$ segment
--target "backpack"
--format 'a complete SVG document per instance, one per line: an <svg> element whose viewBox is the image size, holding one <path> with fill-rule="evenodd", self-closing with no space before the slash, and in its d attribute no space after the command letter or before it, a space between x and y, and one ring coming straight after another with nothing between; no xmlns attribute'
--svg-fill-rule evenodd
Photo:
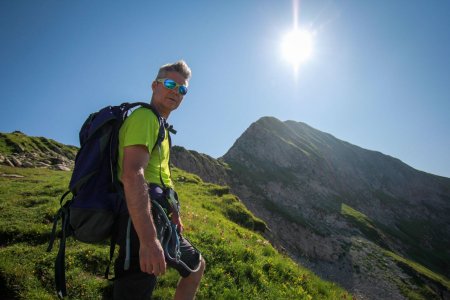
<svg viewBox="0 0 450 300"><path fill-rule="evenodd" d="M110 264L113 256L116 239L116 225L119 214L126 211L123 189L117 177L118 143L118 137L119 131L130 110L138 106L152 110L157 117L160 125L157 139L153 149L161 144L165 137L166 128L173 133L177 133L165 121L153 107L146 103L137 102L135 103L126 103L116 106L108 106L95 113L90 114L82 126L79 133L80 147L75 159L75 164L68 191L61 196L60 203L61 207L55 216L50 241L47 251L50 252L56 237L56 229L59 218L62 223L61 238L55 264L55 283L58 296L62 298L67 295L65 273L65 245L67 237L74 236L77 240L88 243L97 243L102 242L110 238L110 260L104 276L108 278ZM71 193L73 197L64 203L64 199Z"/></svg>

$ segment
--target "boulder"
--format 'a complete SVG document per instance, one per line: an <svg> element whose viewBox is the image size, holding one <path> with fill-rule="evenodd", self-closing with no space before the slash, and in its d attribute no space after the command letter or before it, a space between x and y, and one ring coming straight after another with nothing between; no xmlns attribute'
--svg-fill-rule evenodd
<svg viewBox="0 0 450 300"><path fill-rule="evenodd" d="M23 161L22 163L22 167L26 168L30 168L34 167L34 164L29 161Z"/></svg>
<svg viewBox="0 0 450 300"><path fill-rule="evenodd" d="M15 167L20 167L22 166L22 162L17 158L13 156L11 156L10 159L12 163Z"/></svg>
<svg viewBox="0 0 450 300"><path fill-rule="evenodd" d="M68 167L62 164L56 164L58 165L54 165L50 168L57 170L66 171L70 171L72 170Z"/></svg>
<svg viewBox="0 0 450 300"><path fill-rule="evenodd" d="M37 167L46 168L50 168L51 166L50 164L40 161L36 162L35 165Z"/></svg>
<svg viewBox="0 0 450 300"><path fill-rule="evenodd" d="M61 165L65 163L64 159L61 157L51 157L50 159L50 163L53 165Z"/></svg>
<svg viewBox="0 0 450 300"><path fill-rule="evenodd" d="M1 177L16 178L23 178L26 177L21 175L15 174L7 174L1 173L3 174L0 174Z"/></svg>
<svg viewBox="0 0 450 300"><path fill-rule="evenodd" d="M4 164L11 167L15 167L13 163L7 158L5 158L3 164Z"/></svg>

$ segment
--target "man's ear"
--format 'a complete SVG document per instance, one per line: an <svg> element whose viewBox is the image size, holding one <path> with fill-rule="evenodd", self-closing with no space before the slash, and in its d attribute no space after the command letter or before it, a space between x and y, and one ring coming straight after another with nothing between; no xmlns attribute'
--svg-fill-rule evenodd
<svg viewBox="0 0 450 300"><path fill-rule="evenodd" d="M153 81L152 84L152 91L154 92L156 88L157 84L157 81Z"/></svg>

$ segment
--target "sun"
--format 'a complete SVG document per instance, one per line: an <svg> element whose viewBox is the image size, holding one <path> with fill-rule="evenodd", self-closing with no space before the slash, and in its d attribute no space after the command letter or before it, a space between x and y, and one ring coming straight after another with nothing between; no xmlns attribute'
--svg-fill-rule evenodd
<svg viewBox="0 0 450 300"><path fill-rule="evenodd" d="M283 58L290 63L295 67L298 67L302 63L306 61L311 57L313 50L313 34L307 30L297 29L293 29L284 36L282 42L281 47Z"/></svg>

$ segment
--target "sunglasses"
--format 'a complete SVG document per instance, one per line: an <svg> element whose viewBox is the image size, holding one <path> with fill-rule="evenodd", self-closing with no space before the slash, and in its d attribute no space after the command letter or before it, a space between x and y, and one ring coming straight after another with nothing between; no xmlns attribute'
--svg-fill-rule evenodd
<svg viewBox="0 0 450 300"><path fill-rule="evenodd" d="M166 78L161 78L163 79L158 79L155 81L163 83L165 88L172 90L173 90L178 87L178 91L182 96L186 95L188 91L187 86L178 84L174 80Z"/></svg>

